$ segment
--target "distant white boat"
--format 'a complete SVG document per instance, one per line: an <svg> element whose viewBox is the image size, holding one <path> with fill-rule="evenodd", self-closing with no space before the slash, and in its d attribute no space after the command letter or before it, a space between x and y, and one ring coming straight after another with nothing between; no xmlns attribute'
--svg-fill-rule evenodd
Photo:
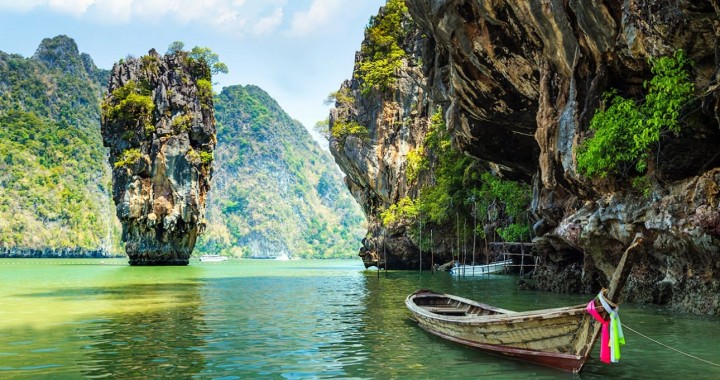
<svg viewBox="0 0 720 380"><path fill-rule="evenodd" d="M228 260L227 256L223 256L215 254L205 254L207 255L203 255L198 259L202 262L220 262Z"/></svg>
<svg viewBox="0 0 720 380"><path fill-rule="evenodd" d="M290 260L290 258L288 254L284 252L283 252L274 259L284 261Z"/></svg>
<svg viewBox="0 0 720 380"><path fill-rule="evenodd" d="M451 269L450 274L456 276L474 276L498 273L501 272L510 265L514 262L510 259L502 261L496 262L484 265L457 265Z"/></svg>

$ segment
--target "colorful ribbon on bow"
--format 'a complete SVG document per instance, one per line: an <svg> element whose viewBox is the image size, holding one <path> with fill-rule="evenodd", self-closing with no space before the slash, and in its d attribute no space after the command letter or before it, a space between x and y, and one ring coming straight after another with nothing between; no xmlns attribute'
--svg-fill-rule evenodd
<svg viewBox="0 0 720 380"><path fill-rule="evenodd" d="M589 302L586 309L594 318L602 324L601 346L600 355L600 360L605 363L617 363L620 358L620 345L624 345L625 341L618 312L619 307L613 309L603 295L601 291L596 298L599 300L603 307L608 313L610 317L609 321L604 320L595 307L595 303L594 299Z"/></svg>

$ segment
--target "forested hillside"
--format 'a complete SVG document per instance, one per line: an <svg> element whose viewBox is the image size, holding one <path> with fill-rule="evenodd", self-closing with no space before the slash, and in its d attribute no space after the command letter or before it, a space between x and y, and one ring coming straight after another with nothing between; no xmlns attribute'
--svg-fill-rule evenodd
<svg viewBox="0 0 720 380"><path fill-rule="evenodd" d="M208 228L198 244L199 250L237 256L254 257L274 257L283 253L290 256L323 258L355 256L364 230L364 220L358 206L343 187L341 175L328 153L322 151L301 124L286 114L272 97L260 88L250 86L229 86L215 97L218 142L215 153L214 174L207 204Z"/></svg>
<svg viewBox="0 0 720 380"><path fill-rule="evenodd" d="M66 35L44 40L31 58L0 52L0 229L0 256L34 256L122 254L119 224L112 204L110 167L100 133L100 100L110 72L97 68L89 55L79 53L76 43ZM354 257L364 230L364 218L342 183L342 176L328 153L322 151L299 122L291 119L267 93L255 86L234 86L224 89L215 99L218 134L211 191L207 201L208 230L201 238L195 251L250 257L272 257L282 253L298 257Z"/></svg>
<svg viewBox="0 0 720 380"><path fill-rule="evenodd" d="M74 41L65 35L43 40L32 58L0 52L0 174L0 250L29 249L54 251L71 249L105 254L117 247L117 225L110 197L110 172L106 160L99 129L99 101L102 86L107 82L108 71L98 69L87 54L80 54Z"/></svg>

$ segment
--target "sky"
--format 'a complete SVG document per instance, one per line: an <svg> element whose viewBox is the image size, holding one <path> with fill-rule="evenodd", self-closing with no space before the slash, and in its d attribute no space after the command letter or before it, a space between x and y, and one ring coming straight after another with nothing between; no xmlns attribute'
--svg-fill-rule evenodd
<svg viewBox="0 0 720 380"><path fill-rule="evenodd" d="M75 40L81 52L88 53L99 68L110 69L114 63L129 55L142 56L152 48L163 54L173 41L184 41L186 49L198 46L211 48L229 68L229 73L216 75L214 79L216 92L229 85L257 85L269 93L291 117L298 120L311 130L315 123L327 117L329 106L322 104L328 94L339 89L340 84L352 74L355 52L359 49L368 20L386 0L0 0L0 51L31 57L42 39L64 34Z"/></svg>

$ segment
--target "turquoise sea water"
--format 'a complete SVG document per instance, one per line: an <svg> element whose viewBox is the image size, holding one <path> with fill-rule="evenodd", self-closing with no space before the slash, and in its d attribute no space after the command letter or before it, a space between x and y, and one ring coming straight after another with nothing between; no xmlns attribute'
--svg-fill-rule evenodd
<svg viewBox="0 0 720 380"><path fill-rule="evenodd" d="M627 331L622 362L608 366L597 361L597 348L582 374L577 376L490 355L441 340L424 332L409 320L403 298L417 289L426 288L460 295L509 309L526 310L586 302L589 297L516 290L517 278L509 276L457 279L445 273L390 272L386 275L363 269L360 261L290 261L232 260L221 263L193 263L187 267L128 267L125 260L70 260L0 259L0 379L31 378L92 378L303 379L307 378L404 379L460 379L481 377L492 379L547 379L570 378L593 379L663 379L667 378L720 379L720 368L680 355ZM621 314L623 323L675 348L712 362L720 362L720 320L678 315L650 308L622 305Z"/></svg>

